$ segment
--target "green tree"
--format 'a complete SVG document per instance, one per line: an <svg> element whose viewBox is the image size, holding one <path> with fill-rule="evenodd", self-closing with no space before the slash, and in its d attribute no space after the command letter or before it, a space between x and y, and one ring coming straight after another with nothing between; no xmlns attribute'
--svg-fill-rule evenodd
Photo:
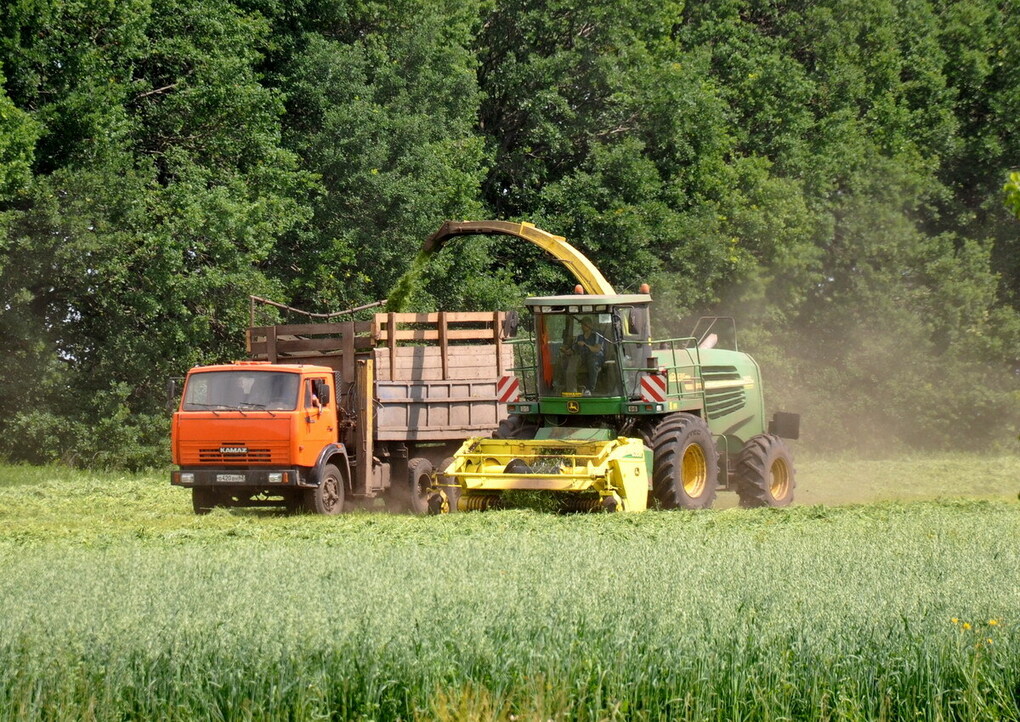
<svg viewBox="0 0 1020 722"><path fill-rule="evenodd" d="M5 78L0 72L0 201L5 203L15 197L27 187L31 179L31 170L39 129L29 114L15 106L4 90Z"/></svg>
<svg viewBox="0 0 1020 722"><path fill-rule="evenodd" d="M161 413L163 380L197 361L235 357L241 352L247 293L270 293L273 286L263 268L277 237L308 217L299 200L306 186L294 156L280 148L280 97L259 85L254 71L267 30L265 22L224 2L180 3L170 0L152 3L20 3L10 9L2 46L12 102L29 110L42 127L30 187L5 213L6 262L0 273L2 295L12 300L0 312L16 361L0 372L5 449L20 459L76 455L85 463L162 463L167 427Z"/></svg>
<svg viewBox="0 0 1020 722"><path fill-rule="evenodd" d="M1020 219L1020 173L1016 172L1009 173L1009 178L1003 189L1005 196L1005 203L1008 209L1016 216Z"/></svg>
<svg viewBox="0 0 1020 722"><path fill-rule="evenodd" d="M477 4L469 0L440 4L411 0L389 5L370 3L349 7L341 17L327 17L302 34L291 59L283 65L281 84L288 95L288 143L320 178L321 190L313 199L314 215L312 227L279 245L273 261L288 281L291 297L302 306L334 310L384 298L417 253L424 238L448 218L477 217L482 211L477 199L484 157L482 143L473 126L480 97L474 75L475 60L468 47L477 21Z"/></svg>

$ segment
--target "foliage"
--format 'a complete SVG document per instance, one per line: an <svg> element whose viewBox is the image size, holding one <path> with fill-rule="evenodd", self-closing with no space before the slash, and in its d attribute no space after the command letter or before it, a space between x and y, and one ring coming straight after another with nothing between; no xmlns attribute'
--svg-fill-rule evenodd
<svg viewBox="0 0 1020 722"><path fill-rule="evenodd" d="M6 452L17 458L68 457L134 465L132 446L149 444L148 460L164 445L152 446L151 416L161 410L163 381L197 361L233 355L246 321L246 299L239 289L270 296L278 286L260 270L279 236L307 216L298 199L305 181L294 156L280 147L279 97L256 81L254 64L266 33L265 23L226 4L157 3L18 3L10 7L3 44L10 96L44 126L36 144L34 177L3 217L4 261L0 281L7 303L0 318L10 353L2 378ZM57 442L55 447L33 446L30 428ZM118 434L102 431L116 424Z"/></svg>
<svg viewBox="0 0 1020 722"><path fill-rule="evenodd" d="M482 142L473 128L479 99L470 42L477 20L475 2L447 2L439 12L434 3L411 0L387 5L372 3L353 7L342 16L306 23L298 39L299 44L282 69L288 107L284 122L288 140L307 168L319 174L322 190L313 200L314 226L277 247L274 264L289 281L291 294L299 305L334 310L384 298L424 240L446 218L475 217L482 211L476 199L484 159Z"/></svg>
<svg viewBox="0 0 1020 722"><path fill-rule="evenodd" d="M1009 178L1003 189L1006 194L1006 205L1014 215L1020 218L1020 172L1013 172L1009 174Z"/></svg>
<svg viewBox="0 0 1020 722"><path fill-rule="evenodd" d="M265 295L309 310L334 311L383 298L411 268L422 240L444 220L487 217L532 221L578 245L622 292L652 283L659 335L687 334L689 316L704 312L737 316L744 346L764 363L771 404L804 413L806 438L820 446L995 447L1013 443L1020 425L1020 247L1009 181L1004 208L1002 180L1020 157L1020 135L1010 132L1020 111L1020 15L1014 1L720 0L710 2L465 0L333 3L316 0L127 0L15 0L0 7L0 317L7 357L0 371L0 453L12 459L74 459L79 463L136 465L161 454L162 383L195 363L242 357L247 294ZM463 239L414 268L404 296L415 309L515 307L525 295L565 291L574 281L536 249L496 239Z"/></svg>

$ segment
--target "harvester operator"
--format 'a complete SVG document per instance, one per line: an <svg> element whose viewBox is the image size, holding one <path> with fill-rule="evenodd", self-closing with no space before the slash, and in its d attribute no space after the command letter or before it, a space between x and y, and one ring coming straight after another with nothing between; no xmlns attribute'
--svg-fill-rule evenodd
<svg viewBox="0 0 1020 722"><path fill-rule="evenodd" d="M606 348L606 337L594 330L592 319L584 316L581 320L581 332L574 341L573 348L577 353L587 372L587 381L585 390L589 392L594 391L605 358Z"/></svg>

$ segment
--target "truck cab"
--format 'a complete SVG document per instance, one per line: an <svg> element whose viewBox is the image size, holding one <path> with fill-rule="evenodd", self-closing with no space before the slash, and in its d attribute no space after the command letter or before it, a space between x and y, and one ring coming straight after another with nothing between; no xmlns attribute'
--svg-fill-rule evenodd
<svg viewBox="0 0 1020 722"><path fill-rule="evenodd" d="M196 367L186 377L180 404L173 416L171 438L173 462L180 467L171 476L171 483L192 489L195 513L203 513L218 505L268 506L281 504L293 509L303 505L342 505L343 489L325 490L339 498L323 497L322 483L328 466L339 472L341 486L350 478L345 446L339 441L339 425L333 369L321 366L259 362L240 362L232 364Z"/></svg>

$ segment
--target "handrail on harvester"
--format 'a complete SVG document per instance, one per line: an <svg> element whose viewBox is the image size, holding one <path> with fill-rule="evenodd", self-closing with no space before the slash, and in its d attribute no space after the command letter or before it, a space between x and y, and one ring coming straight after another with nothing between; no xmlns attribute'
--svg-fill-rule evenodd
<svg viewBox="0 0 1020 722"><path fill-rule="evenodd" d="M595 266L582 254L562 237L551 234L536 227L532 224L501 221L445 221L437 231L427 238L423 245L423 251L430 253L442 247L450 238L466 235L508 235L517 237L530 242L546 251L570 270L577 279L586 293L593 295L616 295L612 286Z"/></svg>

